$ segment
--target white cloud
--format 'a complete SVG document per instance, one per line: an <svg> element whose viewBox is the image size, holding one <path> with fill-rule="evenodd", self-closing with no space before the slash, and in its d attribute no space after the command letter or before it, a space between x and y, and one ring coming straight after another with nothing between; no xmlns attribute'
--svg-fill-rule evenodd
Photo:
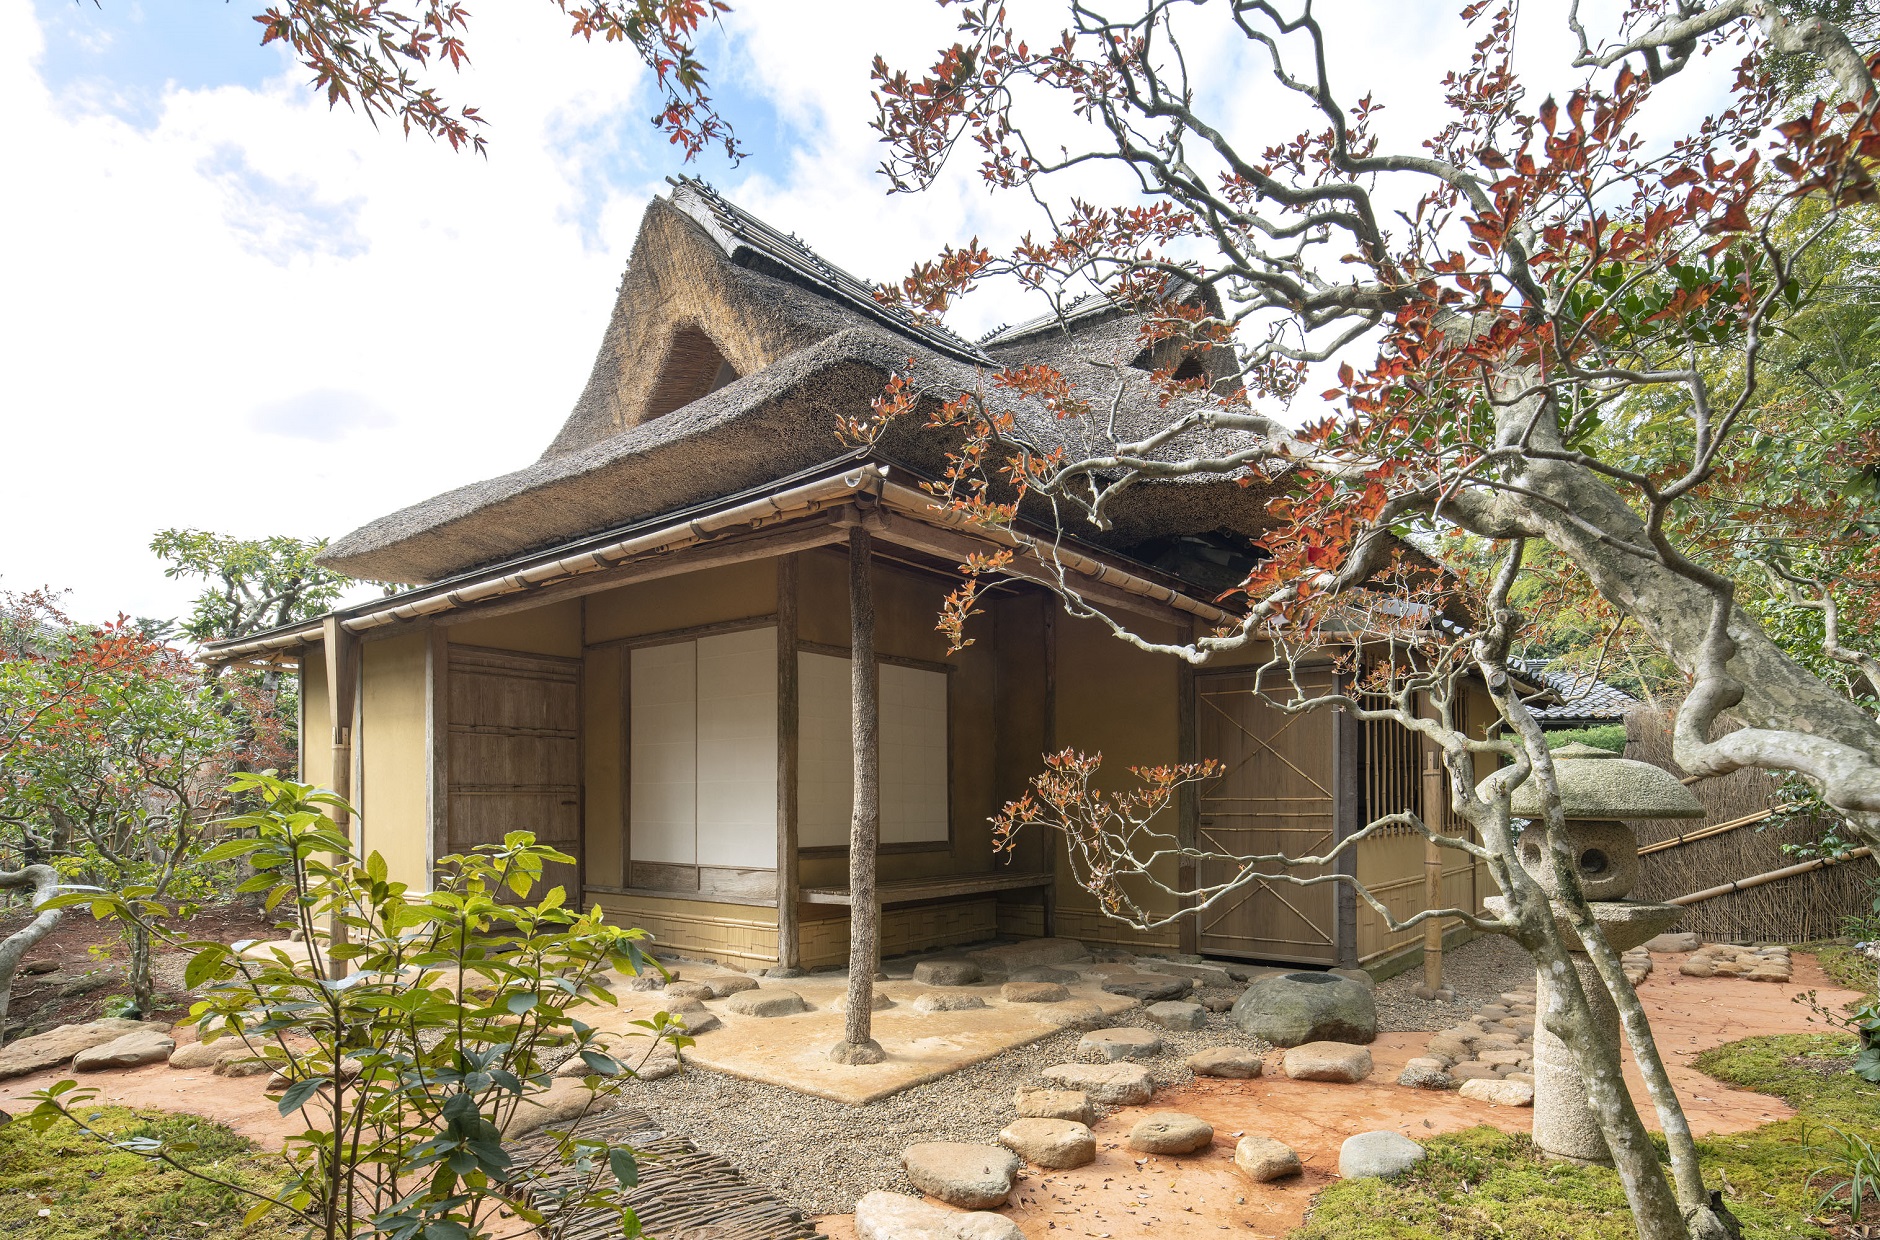
<svg viewBox="0 0 1880 1240"><path fill-rule="evenodd" d="M247 421L249 428L265 434L320 443L336 443L360 432L386 429L394 424L393 416L369 396L355 391L321 388L260 406L249 414Z"/></svg>

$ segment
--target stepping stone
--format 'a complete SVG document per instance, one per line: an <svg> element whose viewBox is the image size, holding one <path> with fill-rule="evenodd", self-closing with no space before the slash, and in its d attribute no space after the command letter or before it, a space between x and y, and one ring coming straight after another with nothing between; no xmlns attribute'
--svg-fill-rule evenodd
<svg viewBox="0 0 1880 1240"><path fill-rule="evenodd" d="M1012 1121L997 1135L999 1143L1015 1152L1027 1162L1050 1169L1070 1169L1094 1162L1096 1146L1093 1134L1086 1124L1078 1121L1026 1116Z"/></svg>
<svg viewBox="0 0 1880 1240"><path fill-rule="evenodd" d="M517 1105L509 1120L502 1127L502 1140L512 1141L548 1126L573 1120L590 1110L604 1105L579 1079L555 1079L546 1091L525 1096Z"/></svg>
<svg viewBox="0 0 1880 1240"><path fill-rule="evenodd" d="M1237 996L1229 995L1212 995L1199 998L1198 1002L1209 1012L1220 1014L1230 1012Z"/></svg>
<svg viewBox="0 0 1880 1240"><path fill-rule="evenodd" d="M79 1052L111 1042L127 1033L147 1028L143 1022L119 1018L106 1018L89 1023L61 1025L44 1033L19 1039L0 1048L0 1081L56 1067L69 1061Z"/></svg>
<svg viewBox="0 0 1880 1240"><path fill-rule="evenodd" d="M987 973L1008 977L1015 972L1031 966L1081 964L1091 959L1091 954L1084 944L1075 940L1060 938L1040 938L965 952L965 957Z"/></svg>
<svg viewBox="0 0 1880 1240"><path fill-rule="evenodd" d="M715 997L711 985L701 981L682 981L667 985L664 989L664 996L671 999L685 999L702 1000Z"/></svg>
<svg viewBox="0 0 1880 1240"><path fill-rule="evenodd" d="M1258 1136L1245 1136L1240 1139L1235 1149L1234 1162L1237 1168L1250 1179L1258 1184L1302 1174L1302 1164L1296 1152L1277 1140Z"/></svg>
<svg viewBox="0 0 1880 1240"><path fill-rule="evenodd" d="M624 988L631 991L642 992L657 990L662 990L671 983L682 979L678 970L671 970L670 981L655 971L624 976Z"/></svg>
<svg viewBox="0 0 1880 1240"><path fill-rule="evenodd" d="M1702 945L1700 935L1690 932L1667 932L1647 941L1642 947L1649 952L1663 954L1692 952L1698 950Z"/></svg>
<svg viewBox="0 0 1880 1240"><path fill-rule="evenodd" d="M1144 1003L1180 999L1192 989L1193 983L1186 978L1146 974L1131 976L1113 977L1103 982L1102 989L1106 992L1132 998Z"/></svg>
<svg viewBox="0 0 1880 1240"><path fill-rule="evenodd" d="M709 995L696 997L719 999L727 998L733 995L758 988L758 982L752 977L741 974L730 974L706 979L703 984L709 987Z"/></svg>
<svg viewBox="0 0 1880 1240"><path fill-rule="evenodd" d="M1412 1167L1425 1156L1424 1147L1395 1131L1373 1131L1352 1136L1342 1143L1339 1160L1339 1174L1345 1178L1393 1178Z"/></svg>
<svg viewBox="0 0 1880 1240"><path fill-rule="evenodd" d="M1109 1063L1155 1055L1163 1049L1163 1040L1152 1031L1130 1027L1121 1027L1093 1031L1083 1036L1078 1045L1079 1054L1096 1061Z"/></svg>
<svg viewBox="0 0 1880 1240"><path fill-rule="evenodd" d="M687 1034L700 1034L720 1028L722 1024L721 1020L697 999L677 1000L666 1007L668 1013L683 1020ZM734 996L734 1001L745 996ZM758 992L745 992L752 995Z"/></svg>
<svg viewBox="0 0 1880 1240"><path fill-rule="evenodd" d="M1070 996L1068 991L1062 984L1047 982L1008 982L1001 987L1001 997L1008 1003L1054 1003L1066 1001Z"/></svg>
<svg viewBox="0 0 1880 1240"><path fill-rule="evenodd" d="M1525 1049L1516 1048L1514 1049L1493 1049L1480 1052L1477 1057L1477 1061L1487 1065L1505 1068L1515 1067L1527 1063L1531 1057Z"/></svg>
<svg viewBox="0 0 1880 1240"><path fill-rule="evenodd" d="M1076 971L1056 967L1039 965L1022 969L1012 975L1009 981L1017 983L1053 983L1064 985L1079 983L1082 979L1082 975Z"/></svg>
<svg viewBox="0 0 1880 1240"><path fill-rule="evenodd" d="M1196 1075L1232 1079L1250 1079L1259 1077L1263 1071L1263 1055L1243 1047L1221 1046L1202 1050L1188 1057L1185 1063Z"/></svg>
<svg viewBox="0 0 1880 1240"><path fill-rule="evenodd" d="M1328 973L1295 971L1261 979L1252 983L1235 1003L1231 1017L1242 1031L1277 1046L1286 1047L1327 1040L1368 1043L1377 1037L1376 1003L1371 988L1354 980Z"/></svg>
<svg viewBox="0 0 1880 1240"><path fill-rule="evenodd" d="M1427 1044L1426 1053L1429 1057L1443 1059L1453 1063L1468 1057L1472 1053L1469 1044L1451 1033L1439 1033L1432 1036Z"/></svg>
<svg viewBox="0 0 1880 1240"><path fill-rule="evenodd" d="M1340 1042L1318 1041L1291 1048L1284 1055L1283 1068L1289 1079L1341 1083L1356 1083L1368 1077L1373 1069L1372 1057L1366 1048Z"/></svg>
<svg viewBox="0 0 1880 1240"><path fill-rule="evenodd" d="M859 1240L1024 1240L1022 1232L1010 1218L990 1212L964 1212L950 1209L898 1193L874 1191L863 1196L855 1205L854 1226Z"/></svg>
<svg viewBox="0 0 1880 1240"><path fill-rule="evenodd" d="M1087 1125L1094 1120L1094 1110L1087 1094L1076 1090L1018 1087L1013 1102L1019 1117L1073 1121Z"/></svg>
<svg viewBox="0 0 1880 1240"><path fill-rule="evenodd" d="M1470 1100L1511 1107L1528 1107L1533 1105L1534 1091L1532 1084L1510 1080L1489 1080L1477 1079L1463 1082L1459 1092L1461 1096Z"/></svg>
<svg viewBox="0 0 1880 1240"><path fill-rule="evenodd" d="M808 1007L800 996L795 992L777 988L760 988L734 995L726 1001L727 1010L744 1016L768 1018L785 1016L807 1011Z"/></svg>
<svg viewBox="0 0 1880 1240"><path fill-rule="evenodd" d="M1148 1005L1144 1013L1152 1023L1164 1028L1179 1031L1197 1031L1205 1026L1207 1011L1197 1003L1174 1001L1162 1001Z"/></svg>
<svg viewBox="0 0 1880 1240"><path fill-rule="evenodd" d="M1146 1068L1134 1063L1101 1064L1062 1064L1046 1068L1041 1076L1047 1085L1068 1090L1083 1091L1093 1102L1110 1106L1140 1105L1149 1101L1153 1093L1152 1079Z"/></svg>
<svg viewBox="0 0 1880 1240"><path fill-rule="evenodd" d="M239 1036L225 1036L213 1042L193 1042L180 1045L168 1056L169 1067L176 1069L187 1070L216 1069L232 1060L250 1058L256 1054Z"/></svg>
<svg viewBox="0 0 1880 1240"><path fill-rule="evenodd" d="M79 1051L72 1060L73 1071L88 1072L127 1068L167 1061L177 1044L164 1030L147 1024L142 1029L124 1033L112 1041Z"/></svg>
<svg viewBox="0 0 1880 1240"><path fill-rule="evenodd" d="M1035 1009L1038 1019L1044 1023L1061 1029L1090 1030L1102 1027L1110 1018L1098 1003L1088 1000L1073 1000L1069 1002L1040 1006Z"/></svg>
<svg viewBox="0 0 1880 1240"><path fill-rule="evenodd" d="M1151 957L1143 957L1138 959L1137 966L1141 970L1186 978L1198 986L1225 988L1234 985L1234 980L1226 969L1206 964L1192 964Z"/></svg>
<svg viewBox="0 0 1880 1240"><path fill-rule="evenodd" d="M1507 1070L1473 1060L1465 1060L1449 1067L1448 1073L1456 1081L1466 1081L1480 1079L1500 1079Z"/></svg>
<svg viewBox="0 0 1880 1240"><path fill-rule="evenodd" d="M1005 1202L1012 1190L1015 1176L1021 1165L1019 1157L1003 1147L954 1142L927 1142L907 1147L902 1156L902 1165L915 1188L946 1203L968 1210L988 1210Z"/></svg>
<svg viewBox="0 0 1880 1240"><path fill-rule="evenodd" d="M978 964L962 959L944 958L920 961L914 965L913 980L920 983L937 986L963 986L980 982L983 978L983 972Z"/></svg>
<svg viewBox="0 0 1880 1240"><path fill-rule="evenodd" d="M1128 1148L1141 1152L1155 1154L1188 1154L1207 1147L1212 1144L1214 1131L1211 1125L1194 1116L1178 1112L1164 1111L1150 1114L1137 1122L1132 1128L1127 1139Z"/></svg>
<svg viewBox="0 0 1880 1240"><path fill-rule="evenodd" d="M1450 1075L1445 1064L1441 1060L1419 1057L1409 1061L1398 1079L1398 1085L1414 1088L1433 1090L1446 1090L1456 1088L1457 1080Z"/></svg>
<svg viewBox="0 0 1880 1240"><path fill-rule="evenodd" d="M873 990L871 994L871 1010L884 1010L894 1006L893 1000L885 994L878 990ZM844 993L838 997L831 1006L831 1010L845 1013L848 1009L848 995Z"/></svg>
<svg viewBox="0 0 1880 1240"><path fill-rule="evenodd" d="M930 992L918 996L911 1005L915 1011L925 1013L959 1011L983 1009L987 1006L983 999L976 995Z"/></svg>

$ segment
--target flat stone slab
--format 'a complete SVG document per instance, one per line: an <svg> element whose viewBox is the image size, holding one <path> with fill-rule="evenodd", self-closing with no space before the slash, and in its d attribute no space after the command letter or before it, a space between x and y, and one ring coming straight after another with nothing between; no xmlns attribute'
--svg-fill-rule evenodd
<svg viewBox="0 0 1880 1240"><path fill-rule="evenodd" d="M146 1024L142 1029L124 1033L113 1040L78 1052L74 1057L72 1065L74 1072L88 1072L128 1068L167 1061L177 1044L165 1031Z"/></svg>
<svg viewBox="0 0 1880 1240"><path fill-rule="evenodd" d="M127 1033L146 1028L143 1022L117 1018L107 1018L88 1023L61 1025L44 1033L19 1039L0 1048L0 1081L60 1066L82 1051L111 1042Z"/></svg>
<svg viewBox="0 0 1880 1240"><path fill-rule="evenodd" d="M1076 984L1082 980L1082 975L1074 970L1044 965L1022 968L1012 975L1009 980L1016 983L1054 983L1062 985Z"/></svg>
<svg viewBox="0 0 1880 1240"><path fill-rule="evenodd" d="M1071 996L1063 984L1052 982L1008 982L1001 987L1001 998L1010 1003L1055 1003L1067 1001Z"/></svg>
<svg viewBox="0 0 1880 1240"><path fill-rule="evenodd" d="M1194 986L1188 978L1143 973L1132 976L1114 976L1103 981L1102 987L1104 991L1148 1003L1183 998Z"/></svg>
<svg viewBox="0 0 1880 1240"><path fill-rule="evenodd" d="M1187 978L1197 986L1224 988L1233 986L1235 982L1226 969L1216 966L1173 961L1155 957L1139 957L1136 963L1140 970Z"/></svg>
<svg viewBox="0 0 1880 1240"><path fill-rule="evenodd" d="M1076 940L1061 938L1040 938L964 952L965 958L980 966L986 973L1009 977L1014 972L1036 965L1064 965L1089 961L1090 953L1084 944Z"/></svg>
<svg viewBox="0 0 1880 1240"><path fill-rule="evenodd" d="M1092 1031L1084 1035L1078 1045L1079 1054L1094 1061L1112 1063L1124 1060L1147 1057L1161 1052L1164 1044L1160 1036L1149 1030L1131 1027L1119 1027Z"/></svg>
<svg viewBox="0 0 1880 1240"><path fill-rule="evenodd" d="M980 966L972 961L963 959L942 958L920 961L914 965L912 976L914 981L927 985L940 986L964 986L980 982L984 975Z"/></svg>
<svg viewBox="0 0 1880 1240"><path fill-rule="evenodd" d="M1015 1091L1014 1106L1020 1118L1036 1118L1073 1121L1087 1125L1094 1120L1094 1109L1087 1094L1081 1091L1049 1088L1020 1087Z"/></svg>
<svg viewBox="0 0 1880 1240"><path fill-rule="evenodd" d="M1339 1083L1356 1083L1368 1077L1373 1069L1373 1061L1368 1049L1341 1042L1322 1041L1308 1043L1288 1049L1283 1057L1283 1070L1290 1079Z"/></svg>
<svg viewBox="0 0 1880 1240"><path fill-rule="evenodd" d="M519 1102L510 1118L502 1127L502 1139L512 1141L553 1124L568 1122L580 1116L592 1106L600 1106L593 1093L578 1079L561 1078L553 1081L546 1091L526 1096Z"/></svg>
<svg viewBox="0 0 1880 1240"><path fill-rule="evenodd" d="M751 976L740 974L728 974L701 979L710 990L709 998L717 999L727 998L734 994L740 993L758 988L759 983Z"/></svg>
<svg viewBox="0 0 1880 1240"><path fill-rule="evenodd" d="M698 1034L712 1031L723 1026L720 1018L708 1009L698 999L685 999L662 1004L665 1010L684 1021L687 1033Z"/></svg>
<svg viewBox="0 0 1880 1240"><path fill-rule="evenodd" d="M1281 1142L1270 1138L1250 1135L1241 1138L1237 1144L1234 1156L1235 1167L1255 1183L1263 1183L1302 1174L1302 1163L1295 1151Z"/></svg>
<svg viewBox="0 0 1880 1240"><path fill-rule="evenodd" d="M987 1005L982 998L976 995L929 992L918 996L911 1005L914 1011L925 1013L961 1011L985 1009Z"/></svg>
<svg viewBox="0 0 1880 1240"><path fill-rule="evenodd" d="M1177 1112L1164 1111L1150 1114L1133 1125L1127 1140L1128 1147L1139 1152L1154 1154L1188 1154L1205 1148L1212 1144L1214 1131L1211 1125L1195 1116Z"/></svg>
<svg viewBox="0 0 1880 1240"><path fill-rule="evenodd" d="M884 1010L894 1006L893 999L878 989L871 991L871 1010ZM832 1006L832 1010L846 1012L848 1008L848 997L845 992Z"/></svg>
<svg viewBox="0 0 1880 1240"><path fill-rule="evenodd" d="M257 1053L239 1037L225 1036L213 1042L193 1042L180 1045L167 1057L170 1068L184 1070L216 1069L235 1060L252 1058Z"/></svg>
<svg viewBox="0 0 1880 1240"><path fill-rule="evenodd" d="M1339 1172L1345 1178L1394 1178L1419 1162L1426 1154L1422 1146L1399 1133L1387 1130L1361 1133L1346 1139L1340 1149Z"/></svg>
<svg viewBox="0 0 1880 1240"><path fill-rule="evenodd" d="M1250 1079L1260 1077L1263 1071L1264 1059L1260 1053L1245 1047L1224 1046L1205 1049L1189 1056L1186 1061L1187 1065L1196 1075L1232 1079Z"/></svg>
<svg viewBox="0 0 1880 1240"><path fill-rule="evenodd" d="M1199 1004L1179 1001L1161 1001L1147 1005L1144 1015L1154 1024L1167 1029L1190 1032L1199 1030L1205 1026L1207 1010Z"/></svg>
<svg viewBox="0 0 1880 1240"><path fill-rule="evenodd" d="M902 1165L913 1185L924 1193L946 1203L968 1210L987 1210L1004 1203L1012 1191L1014 1179L1022 1163L1018 1156L1003 1147L954 1142L929 1142L912 1145L903 1152Z"/></svg>
<svg viewBox="0 0 1880 1240"><path fill-rule="evenodd" d="M860 1240L1024 1240L1021 1230L1011 1219L995 1213L957 1211L898 1193L875 1191L864 1195L856 1204L854 1214L855 1231Z"/></svg>
<svg viewBox="0 0 1880 1240"><path fill-rule="evenodd" d="M1094 1136L1086 1124L1078 1121L1038 1117L1022 1117L1011 1122L998 1134L999 1143L1016 1153L1027 1162L1051 1169L1070 1169L1094 1162L1096 1150Z"/></svg>
<svg viewBox="0 0 1880 1240"><path fill-rule="evenodd" d="M1532 1107L1534 1100L1534 1090L1531 1084L1514 1080L1475 1079L1464 1081L1459 1090L1461 1097L1494 1105L1516 1107Z"/></svg>
<svg viewBox="0 0 1880 1240"><path fill-rule="evenodd" d="M1053 1028L1086 1030L1095 1029L1102 1026L1112 1013L1096 1002L1087 1000L1073 1000L1066 1002L1036 1007L1037 1019ZM1135 1005L1131 1002L1117 1006L1115 1010L1119 1012Z"/></svg>
<svg viewBox="0 0 1880 1240"><path fill-rule="evenodd" d="M780 988L760 988L731 996L726 1002L726 1010L736 1014L752 1017L772 1018L796 1014L809 1010L807 1005L798 993Z"/></svg>
<svg viewBox="0 0 1880 1240"><path fill-rule="evenodd" d="M1046 1068L1041 1076L1048 1086L1084 1092L1094 1102L1109 1106L1140 1105L1149 1101L1153 1094L1153 1084L1148 1069L1132 1063L1109 1064L1062 1064Z"/></svg>

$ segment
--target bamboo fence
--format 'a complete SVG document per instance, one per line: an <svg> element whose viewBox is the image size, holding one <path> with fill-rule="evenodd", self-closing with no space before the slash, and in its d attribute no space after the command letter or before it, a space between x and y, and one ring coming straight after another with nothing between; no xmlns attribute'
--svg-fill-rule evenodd
<svg viewBox="0 0 1880 1240"><path fill-rule="evenodd" d="M1804 858L1782 848L1820 840L1825 825L1809 817L1786 819L1764 817L1779 804L1776 779L1764 771L1744 770L1689 785L1710 812L1705 820L1631 822L1641 842L1642 878L1632 897L1644 900L1667 901L1795 865ZM1696 932L1707 941L1734 943L1807 941L1838 937L1848 918L1869 913L1879 879L1873 859L1865 858L1790 876L1691 904L1678 928ZM1684 779L1687 774L1671 759L1671 711L1642 708L1628 714L1625 756L1652 763Z"/></svg>

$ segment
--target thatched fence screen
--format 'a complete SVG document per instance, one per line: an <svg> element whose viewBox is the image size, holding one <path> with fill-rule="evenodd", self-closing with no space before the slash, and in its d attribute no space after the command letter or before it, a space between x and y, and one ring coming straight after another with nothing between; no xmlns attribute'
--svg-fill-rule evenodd
<svg viewBox="0 0 1880 1240"><path fill-rule="evenodd" d="M1667 900L1794 865L1803 858L1785 851L1783 846L1818 841L1824 826L1811 818L1751 821L1779 804L1776 779L1763 771L1746 770L1697 782L1690 787L1710 811L1705 821L1648 821L1632 823L1642 844L1642 879L1632 896L1645 900ZM1801 874L1690 905L1678 929L1698 932L1706 941L1743 943L1806 941L1838 937L1847 919L1870 911L1880 870L1870 858ZM1684 779L1686 773L1672 760L1671 711L1642 708L1628 714L1625 756L1652 763ZM1653 850L1649 845L1683 835L1689 842ZM1745 824L1710 835L1704 832L1731 823Z"/></svg>

